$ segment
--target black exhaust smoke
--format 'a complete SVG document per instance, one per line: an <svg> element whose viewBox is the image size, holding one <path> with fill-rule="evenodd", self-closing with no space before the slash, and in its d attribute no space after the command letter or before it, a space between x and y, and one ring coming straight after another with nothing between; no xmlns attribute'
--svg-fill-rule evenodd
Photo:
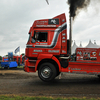
<svg viewBox="0 0 100 100"><path fill-rule="evenodd" d="M69 53L70 57L72 52L71 53L72 49L71 51L72 46L71 48L72 44L72 19L73 21L78 14L81 9L86 9L89 4L90 4L90 0L68 0L69 7L69 11L70 17L69 15L70 24L69 37Z"/></svg>
<svg viewBox="0 0 100 100"><path fill-rule="evenodd" d="M70 17L73 17L73 20L75 18L81 9L86 9L89 4L90 4L90 0L68 0L69 7L69 11Z"/></svg>

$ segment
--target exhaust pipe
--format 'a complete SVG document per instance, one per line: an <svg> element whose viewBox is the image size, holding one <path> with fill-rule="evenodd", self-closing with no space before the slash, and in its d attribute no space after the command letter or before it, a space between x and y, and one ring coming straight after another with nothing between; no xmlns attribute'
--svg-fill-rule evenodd
<svg viewBox="0 0 100 100"><path fill-rule="evenodd" d="M69 55L71 58L72 48L72 23L73 17L70 16L70 24L69 37Z"/></svg>

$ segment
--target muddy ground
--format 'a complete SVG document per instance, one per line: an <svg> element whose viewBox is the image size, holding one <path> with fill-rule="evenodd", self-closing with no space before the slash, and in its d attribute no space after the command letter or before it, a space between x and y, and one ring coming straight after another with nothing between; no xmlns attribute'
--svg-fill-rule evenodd
<svg viewBox="0 0 100 100"><path fill-rule="evenodd" d="M4 94L10 95L15 94L13 95L28 96L45 96L62 97L89 97L89 98L93 97L97 98L100 97L100 81L98 77L94 75L91 75L75 74L62 73L61 78L60 80L58 76L53 82L51 82L47 83L40 80L37 74L37 72L35 73L28 73L23 71L23 69L0 69L0 93L1 95Z"/></svg>

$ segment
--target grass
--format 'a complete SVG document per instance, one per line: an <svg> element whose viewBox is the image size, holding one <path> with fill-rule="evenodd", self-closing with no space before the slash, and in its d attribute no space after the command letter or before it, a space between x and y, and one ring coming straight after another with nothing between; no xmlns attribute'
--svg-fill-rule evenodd
<svg viewBox="0 0 100 100"><path fill-rule="evenodd" d="M0 96L0 100L100 100L99 98L97 99L93 98L89 99L84 97L85 98L60 98L46 97L30 97L26 96L20 97L22 96L17 96L11 95L13 96Z"/></svg>
<svg viewBox="0 0 100 100"><path fill-rule="evenodd" d="M23 68L25 66L17 66L17 68Z"/></svg>

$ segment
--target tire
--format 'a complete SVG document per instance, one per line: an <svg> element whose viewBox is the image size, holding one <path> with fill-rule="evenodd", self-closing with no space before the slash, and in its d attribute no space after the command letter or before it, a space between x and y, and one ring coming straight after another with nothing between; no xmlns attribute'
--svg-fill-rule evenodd
<svg viewBox="0 0 100 100"><path fill-rule="evenodd" d="M41 80L45 82L49 82L53 80L56 76L57 75L57 71L55 67L52 63L44 63L42 64L41 64L38 70L38 75Z"/></svg>
<svg viewBox="0 0 100 100"><path fill-rule="evenodd" d="M58 71L56 77L60 75L61 72Z"/></svg>
<svg viewBox="0 0 100 100"><path fill-rule="evenodd" d="M4 66L2 66L2 69L4 69Z"/></svg>
<svg viewBox="0 0 100 100"><path fill-rule="evenodd" d="M9 65L7 68L9 69Z"/></svg>
<svg viewBox="0 0 100 100"><path fill-rule="evenodd" d="M100 75L98 75L98 78L100 78Z"/></svg>

